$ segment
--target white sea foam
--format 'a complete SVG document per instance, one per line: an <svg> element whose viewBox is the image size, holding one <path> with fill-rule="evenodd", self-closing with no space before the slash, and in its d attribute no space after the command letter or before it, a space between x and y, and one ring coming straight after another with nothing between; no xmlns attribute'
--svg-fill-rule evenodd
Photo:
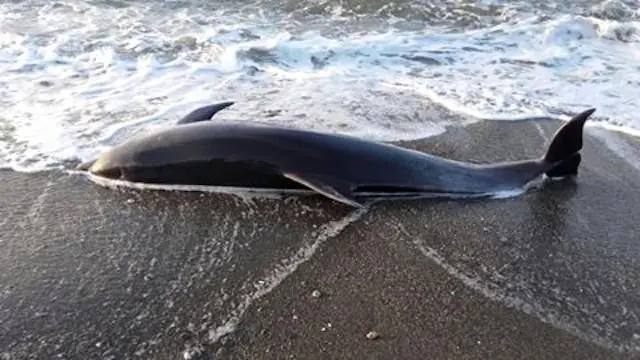
<svg viewBox="0 0 640 360"><path fill-rule="evenodd" d="M625 13L623 20L560 13L551 17L505 7L502 20L457 30L439 26L400 28L396 17L386 23L360 25L348 22L353 9L326 7L333 18L297 23L248 6L240 11L222 8L202 14L199 1L176 10L161 4L132 3L127 6L109 6L104 3L33 2L0 4L0 126L0 166L25 171L57 167L72 159L84 160L138 132L157 126L168 126L196 106L223 100L236 100L237 104L218 115L221 119L255 120L350 134L378 140L408 140L441 133L450 121L460 121L460 117L447 116L446 111L472 119L516 120L524 118L553 116L565 118L590 106L599 109L589 124L640 135L640 121L635 115L640 103L636 95L640 88L640 21L630 10L605 4L592 10L594 14ZM493 2L481 6L508 6Z"/></svg>

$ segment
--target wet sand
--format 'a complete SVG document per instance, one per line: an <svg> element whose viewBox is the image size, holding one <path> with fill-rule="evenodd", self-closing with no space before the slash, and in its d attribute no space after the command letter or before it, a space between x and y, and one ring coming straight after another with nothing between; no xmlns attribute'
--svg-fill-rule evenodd
<svg viewBox="0 0 640 360"><path fill-rule="evenodd" d="M361 213L321 198L245 199L227 195L105 189L79 176L53 172L29 174L0 171L0 321L4 330L0 340L3 359L94 358L201 359L635 359L640 343L640 249L636 214L640 213L640 169L604 146L605 141L627 151L640 152L637 139L588 128L579 179L549 184L514 198L474 200L426 200L378 203ZM403 145L459 159L479 161L508 160L539 156L559 123L550 121L510 123L485 122L452 129L440 136ZM370 330L380 333L375 341L365 338Z"/></svg>

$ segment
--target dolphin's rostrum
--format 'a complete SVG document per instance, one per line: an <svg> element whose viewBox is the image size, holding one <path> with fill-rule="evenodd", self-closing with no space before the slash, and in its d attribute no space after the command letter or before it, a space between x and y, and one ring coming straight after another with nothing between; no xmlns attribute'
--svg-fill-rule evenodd
<svg viewBox="0 0 640 360"><path fill-rule="evenodd" d="M208 121L217 112L234 103L225 102L196 109L179 121L177 125L136 136L101 154L94 160L77 166L95 176L138 183L178 185L204 185L249 188L293 190L310 189L337 201L354 206L361 206L358 199L363 197L480 196L519 189L543 174L552 177L563 177L577 174L581 158L583 130L585 121L596 109L589 109L575 116L556 132L546 152L541 158L489 164L473 164L444 158L390 144L370 141L349 136L260 124L238 123L220 123Z"/></svg>

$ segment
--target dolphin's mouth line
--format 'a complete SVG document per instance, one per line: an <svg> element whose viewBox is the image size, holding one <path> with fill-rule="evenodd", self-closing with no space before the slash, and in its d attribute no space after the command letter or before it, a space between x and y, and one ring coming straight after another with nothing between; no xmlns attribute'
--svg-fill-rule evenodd
<svg viewBox="0 0 640 360"><path fill-rule="evenodd" d="M88 171L91 166L98 160L96 159L91 159L93 160L86 161L79 164L74 168L74 170L81 171Z"/></svg>

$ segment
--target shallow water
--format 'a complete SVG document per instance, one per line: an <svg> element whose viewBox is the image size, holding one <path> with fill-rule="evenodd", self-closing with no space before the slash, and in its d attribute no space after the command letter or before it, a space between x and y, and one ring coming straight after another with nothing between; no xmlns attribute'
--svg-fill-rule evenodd
<svg viewBox="0 0 640 360"><path fill-rule="evenodd" d="M222 119L253 120L345 133L381 140L415 139L440 133L448 123L486 118L507 120L543 116L562 117L589 107L598 107L593 123L636 134L640 131L640 121L633 113L639 104L637 94L640 89L640 12L635 1L514 2L498 1L330 1L254 1L232 2L187 1L56 1L3 2L0 6L0 105L5 109L0 116L0 166L27 171L63 166L67 161L87 159L138 131L172 123L196 106L222 100L234 100L238 103L218 116Z"/></svg>

